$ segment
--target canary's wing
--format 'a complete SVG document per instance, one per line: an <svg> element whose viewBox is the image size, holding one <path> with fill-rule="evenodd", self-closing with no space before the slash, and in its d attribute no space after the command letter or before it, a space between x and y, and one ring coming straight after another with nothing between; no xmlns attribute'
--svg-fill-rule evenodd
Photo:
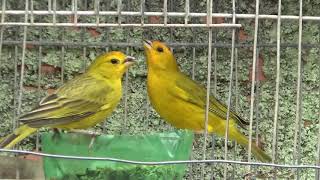
<svg viewBox="0 0 320 180"><path fill-rule="evenodd" d="M29 125L31 127L41 127L46 126L59 125L73 122L78 121L94 114L98 111L107 109L108 105L103 98L112 91L112 88L108 86L103 82L90 77L82 76L75 79L66 84L56 91L57 92L46 97L42 100L36 108L24 115L20 117L20 121L25 124Z"/></svg>
<svg viewBox="0 0 320 180"><path fill-rule="evenodd" d="M206 100L206 90L200 85L185 75L181 73L179 73L174 83L174 86L170 87L169 92L174 96L188 103L190 103L198 106L201 108L205 108ZM210 96L210 98L209 111L214 114L218 116L222 119L226 119L227 111L227 107L213 96ZM230 118L234 119L241 127L246 128L244 127L248 125L248 123L239 116L232 111L230 111Z"/></svg>

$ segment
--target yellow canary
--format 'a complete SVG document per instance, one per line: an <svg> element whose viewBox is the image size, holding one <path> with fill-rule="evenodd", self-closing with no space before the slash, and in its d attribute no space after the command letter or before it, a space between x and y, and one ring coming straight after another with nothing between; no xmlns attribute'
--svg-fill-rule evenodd
<svg viewBox="0 0 320 180"><path fill-rule="evenodd" d="M134 58L117 51L107 53L103 54L96 58L85 73L71 80L56 90L56 92L44 98L36 108L20 117L19 121L23 123L23 125L13 131L15 132L4 137L0 143L0 148L10 148L37 130L42 127L57 128L69 130L72 129L82 129L91 127L104 120L113 110L119 102L122 95L122 90L121 79L124 73L134 62Z"/></svg>
<svg viewBox="0 0 320 180"><path fill-rule="evenodd" d="M205 119L206 96L206 92L205 88L198 84L180 71L175 58L172 52L165 44L158 41L154 41L152 42L145 40L144 45L148 68L147 83L148 93L151 103L154 108L160 115L164 119L177 128L189 129L196 131L204 131L205 127L204 123ZM208 133L215 133L221 136L225 136L227 107L212 96L210 96L208 126ZM230 111L229 130L229 139L234 140L238 143L247 148L248 146L248 139L237 129L237 125L244 126L248 123L235 113ZM252 151L256 158L264 162L269 162L272 160L264 151L254 144L252 144Z"/></svg>

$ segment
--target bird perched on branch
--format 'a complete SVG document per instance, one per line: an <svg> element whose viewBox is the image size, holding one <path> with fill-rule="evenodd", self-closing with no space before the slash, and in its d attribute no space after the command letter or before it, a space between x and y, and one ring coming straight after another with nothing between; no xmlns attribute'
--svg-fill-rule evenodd
<svg viewBox="0 0 320 180"><path fill-rule="evenodd" d="M157 41L152 42L145 40L144 42L144 46L148 69L147 82L148 94L152 105L162 118L177 128L180 128L203 132L205 129L205 118L206 96L206 89L181 72L178 67L176 60L172 52L164 43ZM208 132L217 134L224 137L225 136L227 112L227 107L212 96L210 96L208 124ZM229 139L234 140L238 143L247 148L249 141L237 128L237 124L243 127L248 124L237 114L231 111L230 113L229 126ZM272 160L264 151L254 144L252 144L252 151L256 158L264 162L269 162Z"/></svg>
<svg viewBox="0 0 320 180"><path fill-rule="evenodd" d="M42 127L66 129L67 130L89 128L104 120L112 112L119 102L122 95L122 91L121 78L128 68L130 66L134 63L134 58L117 51L107 53L103 54L96 58L85 73L71 80L58 89L52 94L44 98L35 109L21 116L19 119L22 125L13 131L13 133L6 136L0 142L0 148L10 148L37 130Z"/></svg>

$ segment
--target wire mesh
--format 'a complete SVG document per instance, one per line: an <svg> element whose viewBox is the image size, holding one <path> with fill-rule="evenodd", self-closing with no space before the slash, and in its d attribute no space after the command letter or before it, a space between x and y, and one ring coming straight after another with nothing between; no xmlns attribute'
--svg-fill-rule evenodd
<svg viewBox="0 0 320 180"><path fill-rule="evenodd" d="M82 59L82 67L77 67L74 71L84 71L89 59L100 51L116 48L121 49L128 54L142 53L139 38L146 37L153 39L154 36L163 40L179 54L181 49L186 51L188 58L183 57L182 70L188 62L192 64L189 69L192 79L201 80L205 83L207 92L205 122L205 133L200 138L203 144L195 145L195 149L202 149L201 153L193 155L190 161L156 162L139 162L108 158L100 158L52 155L27 151L9 150L0 149L1 152L24 153L61 158L103 160L150 165L177 164L181 163L194 164L202 163L200 177L195 175L199 172L196 166L190 165L188 178L213 179L212 177L221 177L228 179L245 175L235 171L241 165L249 168L240 172L246 172L252 177L259 174L257 167L267 166L272 169L263 169L276 179L281 168L290 168L293 172L296 179L303 177L314 177L319 180L319 153L320 149L319 132L313 133L319 127L314 123L305 131L305 110L303 106L309 103L315 105L315 112L319 114L320 99L304 99L304 89L320 88L316 85L310 88L303 78L309 78L308 69L304 69L305 58L310 58L305 51L312 51L319 52L319 27L311 39L316 39L311 42L303 41L304 30L305 24L312 23L314 29L320 21L320 16L316 14L305 15L303 7L309 3L301 0L296 4L299 11L295 15L285 14L286 2L280 0L275 6L277 10L272 14L262 14L261 4L265 3L257 0L253 8L254 12L239 11L242 2L233 0L228 3L210 0L201 1L200 5L190 0L180 1L164 0L159 3L142 0L138 2L130 2L126 0L108 1L104 2L99 0L82 2L77 0L63 1L50 0L41 3L31 0L27 0L19 5L15 2L2 0L0 31L0 60L4 63L12 59L7 54L13 52L14 79L13 86L12 127L16 127L18 123L17 118L26 105L25 86L30 84L29 77L31 72L26 60L32 59L32 46L37 46L37 86L40 97L48 77L44 77L42 66L46 58L45 51L55 51L59 56L59 80L60 84L71 78L68 74L71 70L68 62L77 59ZM228 107L227 120L233 107L242 114L247 113L246 117L250 123L248 132L249 142L247 157L244 163L238 153L242 150L235 145L231 145L227 139L223 140L207 134L209 94L224 98ZM288 59L282 58L288 49L294 49L296 53L297 63L293 68L298 68L290 73L295 73L297 79L295 101L291 108L295 108L295 121L289 122L295 126L293 133L292 149L283 153L291 152L293 157L279 159L282 150L279 144L283 146L284 142L278 142L282 135L279 129L287 115L282 108L282 96L285 92L281 87L285 78L283 72L289 69L283 69L282 63L285 67ZM269 108L262 104L266 101L263 96L266 92L260 89L265 85L260 83L260 54L266 50L275 51L275 59L269 58L269 66L274 60L275 66L273 97L274 103L269 106L274 108L270 122L263 122L260 118L259 108ZM126 74L124 83L125 89L120 113L112 118L123 117L123 125L117 125L123 128L122 132L130 131L130 126L134 126L130 120L134 115L129 108L143 109L144 114L140 121L145 121L151 124L156 114L149 106L147 99L143 98L142 108L131 106L130 94L133 90L130 80L139 75L145 79L145 73L136 72L140 70L132 70ZM265 133L266 129L260 127L267 123L271 124L268 136L269 148L272 155L272 163L258 163L251 160L251 148L254 138L259 145L259 135ZM304 158L306 152L300 144L312 141L303 141L303 138L313 135L318 149L313 152L314 161ZM251 59L252 69L249 84L245 84L240 80L244 73L241 58ZM263 34L264 22L272 22L274 26L268 30L275 34L275 41L264 41L258 34ZM287 32L281 28L287 28L286 23L297 26L297 36L291 41L286 41L283 37ZM238 42L240 28L248 29L250 23L255 25L251 30L252 40ZM249 101L243 100L241 86L248 86L251 92L247 94ZM101 32L107 34L101 38L88 38L87 31L93 36L97 36L98 27ZM315 173L311 176L305 175L308 169L313 169ZM223 163L222 169L207 165ZM164 126L162 130L168 127L164 122L159 122L156 126ZM106 126L114 127L108 122L102 125L104 133ZM228 6L226 10L217 8L220 4ZM71 38L80 35L80 41L75 41ZM222 34L217 28L222 28L228 35ZM319 65L312 64L312 67L319 71ZM313 82L319 82L319 72ZM32 34L37 28L41 29L38 34ZM247 110L243 110L243 103L247 103ZM234 152L234 162L231 158L230 152ZM59 33L61 37L54 36L53 32ZM128 33L127 39L122 38L126 34L119 31ZM319 122L319 116L311 121ZM142 35L136 38L131 33ZM246 57L243 53L248 54L248 48L251 54ZM36 147L38 151L38 138L36 138ZM191 30L191 37L185 32ZM221 70L228 72L221 76ZM223 19L223 23L218 23L219 18ZM205 63L200 63L205 55ZM224 137L228 137L227 127ZM218 68L221 66L229 67L225 69ZM71 58L71 54L79 54ZM198 11L197 6L203 7ZM1 76L5 78L2 71ZM16 38L11 37L16 34Z"/></svg>

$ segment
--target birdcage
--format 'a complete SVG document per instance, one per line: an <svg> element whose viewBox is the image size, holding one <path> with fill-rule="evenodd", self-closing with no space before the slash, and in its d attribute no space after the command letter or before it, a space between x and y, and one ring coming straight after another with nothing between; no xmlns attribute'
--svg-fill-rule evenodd
<svg viewBox="0 0 320 180"><path fill-rule="evenodd" d="M320 77L319 51L320 35L320 3L316 1L291 1L287 0L264 1L179 0L85 0L81 1L75 0L65 1L53 0L41 1L27 0L23 1L1 0L0 56L1 80L0 108L1 136L7 134L18 125L18 115L31 109L44 95L49 94L66 81L83 72L93 59L104 51L119 50L136 57L139 61L126 74L123 80L124 88L122 101L107 121L93 128L97 132L108 134L142 135L157 132L174 131L173 127L168 124L153 110L148 101L146 89L146 66L142 43L142 39L159 40L166 42L175 54L181 70L206 87L207 92L212 94L227 105L229 112L232 108L249 122L248 129L243 131L249 138L248 151L235 143L214 134L203 133L195 134L190 160L149 162L103 157L87 157L44 153L39 151L39 137L47 129L41 129L37 134L23 141L13 150L0 149L6 157L15 154L30 154L82 162L87 159L95 161L111 161L148 166L159 166L179 164L187 164L187 170L182 179L301 179L319 179L320 145L319 113L320 95L319 81ZM273 158L271 163L261 163L253 158L250 150L253 142L264 149ZM19 171L15 171L15 175L19 178ZM203 118L207 119L208 115L203 114Z"/></svg>

